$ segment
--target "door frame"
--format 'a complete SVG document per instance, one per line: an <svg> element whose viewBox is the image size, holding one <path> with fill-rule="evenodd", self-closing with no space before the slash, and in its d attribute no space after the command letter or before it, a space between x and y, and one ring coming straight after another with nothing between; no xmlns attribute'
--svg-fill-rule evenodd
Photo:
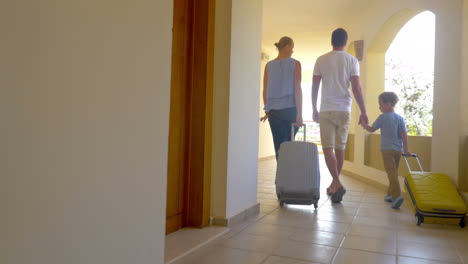
<svg viewBox="0 0 468 264"><path fill-rule="evenodd" d="M170 177L180 177L183 182L177 187L182 189L180 198L183 209L181 215L170 224L166 216L166 234L173 232L184 227L201 227L208 226L210 217L211 181L212 130L214 41L214 30L215 0L174 0L174 24L173 31L182 29L180 23L183 23L182 30L183 37L175 38L177 32L173 33L173 46L171 92L171 105L169 134L168 167L168 182ZM186 48L185 60L181 64L180 57L176 58L175 55L179 48ZM177 82L182 76L183 84ZM168 199L170 194L168 189Z"/></svg>

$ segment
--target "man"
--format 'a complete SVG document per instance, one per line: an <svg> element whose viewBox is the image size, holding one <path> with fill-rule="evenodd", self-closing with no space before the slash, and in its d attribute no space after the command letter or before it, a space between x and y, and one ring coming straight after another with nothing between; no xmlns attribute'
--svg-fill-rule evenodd
<svg viewBox="0 0 468 264"><path fill-rule="evenodd" d="M359 124L363 123L368 124L368 119L359 78L359 63L357 59L344 51L347 44L348 34L343 28L339 28L332 32L332 51L318 58L315 65L312 88L313 120L319 123L320 127L321 140L327 166L333 178L331 185L327 188L327 192L331 197L332 202L338 203L341 202L346 191L343 185L340 181L339 177L344 161L344 151L346 146L349 126L352 99L349 85L351 82L352 91L361 111L359 119ZM317 99L320 83L323 79L320 112L317 109Z"/></svg>

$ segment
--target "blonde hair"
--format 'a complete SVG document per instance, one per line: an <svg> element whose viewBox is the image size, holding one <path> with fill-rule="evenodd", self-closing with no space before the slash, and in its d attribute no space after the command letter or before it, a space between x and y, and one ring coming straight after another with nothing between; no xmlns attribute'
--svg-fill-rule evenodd
<svg viewBox="0 0 468 264"><path fill-rule="evenodd" d="M279 40L280 41L274 44L277 48L279 50L283 49L285 46L289 45L293 42L292 38L285 36L284 36Z"/></svg>

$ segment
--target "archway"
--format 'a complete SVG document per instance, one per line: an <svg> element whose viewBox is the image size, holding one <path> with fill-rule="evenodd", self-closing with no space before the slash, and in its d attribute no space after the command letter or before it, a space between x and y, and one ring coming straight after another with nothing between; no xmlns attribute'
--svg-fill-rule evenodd
<svg viewBox="0 0 468 264"><path fill-rule="evenodd" d="M425 10L419 9L404 9L389 18L380 30L367 50L366 85L366 90L365 94L370 120L374 120L380 113L377 102L378 95L385 90L385 82L386 76L385 72L386 62L386 53L395 38L402 28L411 20ZM380 135L375 134L366 136L365 143L365 147L364 164L368 166L383 170L383 165L379 155L380 149ZM431 168L431 149L432 137L411 136L409 140L412 152L421 153L420 157L424 168L428 170ZM407 172L405 166L400 166L400 175L405 175Z"/></svg>
<svg viewBox="0 0 468 264"><path fill-rule="evenodd" d="M396 93L400 99L396 107L396 112L405 117L409 135L416 136L432 136L432 122L434 75L435 43L435 14L429 11L426 11L419 14L414 17L404 25L390 45L385 56L385 91L391 91Z"/></svg>

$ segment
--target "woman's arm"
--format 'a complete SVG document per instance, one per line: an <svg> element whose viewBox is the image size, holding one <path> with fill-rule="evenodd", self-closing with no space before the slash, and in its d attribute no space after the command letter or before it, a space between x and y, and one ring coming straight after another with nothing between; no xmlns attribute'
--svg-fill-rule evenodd
<svg viewBox="0 0 468 264"><path fill-rule="evenodd" d="M268 77L267 66L265 66L264 74L263 85L263 101L265 107L267 103L267 97L268 81ZM264 121L268 120L269 115L268 112L265 111L265 115L262 117L260 119L261 122L266 122Z"/></svg>
<svg viewBox="0 0 468 264"><path fill-rule="evenodd" d="M267 97L268 81L268 74L267 67L266 65L264 70L263 87L263 101L265 107L267 103Z"/></svg>
<svg viewBox="0 0 468 264"><path fill-rule="evenodd" d="M303 124L302 115L302 97L301 80L302 76L301 75L301 65L299 61L296 61L295 73L294 80L294 91L295 99L297 114L296 120L297 126L301 126Z"/></svg>

